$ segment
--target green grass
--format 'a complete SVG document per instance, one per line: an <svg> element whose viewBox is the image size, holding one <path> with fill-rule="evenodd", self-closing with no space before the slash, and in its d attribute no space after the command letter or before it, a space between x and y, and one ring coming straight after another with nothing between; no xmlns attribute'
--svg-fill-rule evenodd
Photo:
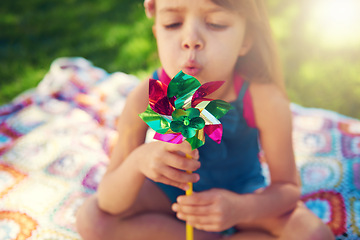
<svg viewBox="0 0 360 240"><path fill-rule="evenodd" d="M52 1L38 0L16 1L5 0L0 3L0 105L9 102L16 96L27 89L35 87L49 69L51 62L57 58L64 57L81 56L91 61L94 65L102 68L109 72L121 71L135 75L142 79L159 65L156 49L156 44L151 31L152 21L146 18L143 9L143 0L56 0ZM346 46L340 49L327 49L313 37L307 34L307 13L312 0L305 0L300 2L296 0L266 0L270 11L271 21L276 39L279 45L285 73L287 88L291 101L309 107L318 107L333 110L352 117L360 118L360 57L354 49L360 49L360 44L354 47Z"/></svg>
<svg viewBox="0 0 360 240"><path fill-rule="evenodd" d="M151 30L152 22L145 17L142 2L133 0L108 0L104 1L100 0L87 1L83 0L47 1L40 0L32 0L28 1L5 1L0 4L0 30L0 104L6 103L25 90L36 86L38 82L42 79L48 70L52 61L57 58L67 56L80 56L88 59L95 65L104 69L109 72L121 71L134 74L142 77L152 69L158 66L155 41L153 39Z"/></svg>

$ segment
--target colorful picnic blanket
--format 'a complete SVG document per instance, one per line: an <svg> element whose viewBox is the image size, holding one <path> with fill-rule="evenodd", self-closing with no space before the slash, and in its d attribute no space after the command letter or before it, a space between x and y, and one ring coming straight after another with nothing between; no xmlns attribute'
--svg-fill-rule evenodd
<svg viewBox="0 0 360 240"><path fill-rule="evenodd" d="M94 66L88 61L82 58L62 58L54 61L48 73L36 88L25 92L8 104L0 107L0 239L5 240L15 239L19 240L26 239L40 240L51 239L80 239L75 227L75 212L84 199L94 193L107 165L109 153L117 136L115 128L117 118L121 113L128 93L138 84L139 80L133 76L119 72L110 74ZM293 138L297 164L302 180L302 198L306 205L330 227L339 239L360 239L360 121L326 110L304 108L298 105L292 104L294 123Z"/></svg>

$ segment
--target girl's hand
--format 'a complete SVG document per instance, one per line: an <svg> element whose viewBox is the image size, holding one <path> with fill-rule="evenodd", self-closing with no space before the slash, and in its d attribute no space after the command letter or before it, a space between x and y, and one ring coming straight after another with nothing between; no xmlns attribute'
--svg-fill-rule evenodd
<svg viewBox="0 0 360 240"><path fill-rule="evenodd" d="M235 198L237 198L241 195L222 189L212 189L198 193L194 193L190 196L180 196L177 200L178 202L173 204L172 208L177 214L178 218L185 221L190 225L200 230L212 232L220 232L228 229L234 226L238 223L238 218L237 211L235 208Z"/></svg>
<svg viewBox="0 0 360 240"><path fill-rule="evenodd" d="M200 166L198 150L191 150L191 146L187 141L180 144L174 144L162 142L154 142L142 145L133 152L137 155L135 159L137 159L137 165L140 171L148 178L156 182L159 182L186 190L188 189L187 182L197 182L199 179L199 175L195 173L186 173L186 171L196 171ZM185 154L191 156L191 159L187 158Z"/></svg>

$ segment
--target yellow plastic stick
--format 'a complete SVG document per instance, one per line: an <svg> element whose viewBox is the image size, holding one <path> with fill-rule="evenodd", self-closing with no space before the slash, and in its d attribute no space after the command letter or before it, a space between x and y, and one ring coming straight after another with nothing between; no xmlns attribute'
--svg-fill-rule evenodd
<svg viewBox="0 0 360 240"><path fill-rule="evenodd" d="M194 238L193 227L191 226L187 223L186 224L186 240L193 240ZM193 184L190 182L186 183L188 184L189 188L190 189L186 190L186 196L188 196L192 195L193 191ZM186 154L186 158L191 159L192 157L190 155ZM191 171L187 171L187 173L191 174L193 172Z"/></svg>

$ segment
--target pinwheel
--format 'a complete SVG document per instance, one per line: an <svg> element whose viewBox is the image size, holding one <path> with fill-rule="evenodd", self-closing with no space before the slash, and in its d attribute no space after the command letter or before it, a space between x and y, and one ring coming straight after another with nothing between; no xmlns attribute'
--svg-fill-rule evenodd
<svg viewBox="0 0 360 240"><path fill-rule="evenodd" d="M183 142L184 140L188 141L193 149L201 147L205 142L205 133L212 139L220 144L223 130L219 119L226 114L231 107L230 103L220 100L212 100L205 97L219 88L224 83L221 81L209 82L202 85L197 79L180 71L170 82L168 86L160 81L152 79L149 80L149 104L145 112L139 115L156 133L154 137L155 139L177 144Z"/></svg>
<svg viewBox="0 0 360 240"><path fill-rule="evenodd" d="M156 132L154 138L158 140L178 144L184 141L188 141L193 149L201 147L205 142L205 133L215 142L220 143L223 131L222 126L219 119L227 113L230 109L231 105L224 101L204 98L219 88L224 83L221 81L209 82L202 85L197 79L180 71L170 82L168 86L159 80L149 79L149 103L147 109L139 115L146 124ZM193 230L191 226L187 224L186 228L187 240L193 240ZM188 183L189 187L185 195L192 195L192 183Z"/></svg>

